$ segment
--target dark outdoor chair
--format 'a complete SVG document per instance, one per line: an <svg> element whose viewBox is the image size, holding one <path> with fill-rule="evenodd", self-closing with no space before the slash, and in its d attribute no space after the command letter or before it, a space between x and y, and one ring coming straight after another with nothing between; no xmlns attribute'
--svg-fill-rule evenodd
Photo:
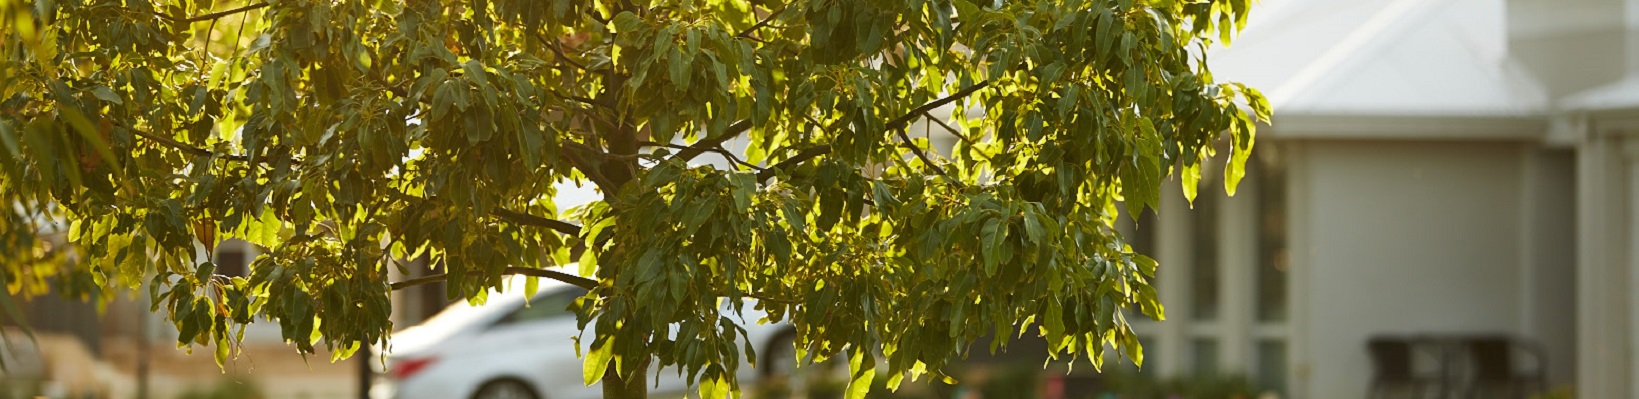
<svg viewBox="0 0 1639 399"><path fill-rule="evenodd" d="M1540 348L1533 344L1514 340L1500 336L1481 336L1465 339L1463 345L1467 352L1472 378L1466 392L1468 398L1523 398L1546 389L1546 379L1544 375L1547 360ZM1531 368L1524 368L1517 354L1524 354L1531 358L1529 364Z"/></svg>
<svg viewBox="0 0 1639 399"><path fill-rule="evenodd" d="M1415 357L1418 351L1411 340L1391 337L1373 337L1367 343L1367 349L1373 365L1374 373L1370 386L1369 397L1373 399L1397 399L1401 398L1418 399L1428 397L1437 397L1445 391L1445 387L1438 375L1419 373L1415 366Z"/></svg>

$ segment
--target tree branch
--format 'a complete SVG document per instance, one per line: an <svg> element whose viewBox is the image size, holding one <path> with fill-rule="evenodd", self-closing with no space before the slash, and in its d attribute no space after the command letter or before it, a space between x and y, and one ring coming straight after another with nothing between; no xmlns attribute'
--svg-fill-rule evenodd
<svg viewBox="0 0 1639 399"><path fill-rule="evenodd" d="M708 151L712 147L719 146L724 142L735 137L751 128L752 124L750 120L742 120L729 126L725 132L721 136L703 139L693 144L691 149L683 150L674 156L686 162L703 153Z"/></svg>
<svg viewBox="0 0 1639 399"><path fill-rule="evenodd" d="M907 125L916 118L927 112L965 97L983 88L988 87L989 81L985 80L960 90L947 96L915 108L886 124L887 129L901 129Z"/></svg>
<svg viewBox="0 0 1639 399"><path fill-rule="evenodd" d="M935 123L954 136L971 145L977 144L974 140L964 135L964 134L941 119L934 116L929 112L923 112L922 115Z"/></svg>
<svg viewBox="0 0 1639 399"><path fill-rule="evenodd" d="M527 276L549 278L560 281L589 290L595 289L598 285L595 280L552 270L518 267L506 267L502 274L511 275L523 275ZM390 288L395 291L445 280L447 276L447 272L433 275L425 276L390 284Z"/></svg>
<svg viewBox="0 0 1639 399"><path fill-rule="evenodd" d="M218 154L206 149L192 146L169 138L143 131L122 123L118 123L117 125L130 131L136 135L174 149L193 155L198 156L217 157L223 159L242 162L248 161L248 157L242 155L222 154Z"/></svg>
<svg viewBox="0 0 1639 399"><path fill-rule="evenodd" d="M757 176L759 182L765 182L776 174L776 171L784 169L805 161L827 154L831 151L831 145L817 145L803 150L794 156L778 163L758 173Z"/></svg>
<svg viewBox="0 0 1639 399"><path fill-rule="evenodd" d="M750 35L754 33L758 30L769 25L776 17L788 9L790 6L783 7L779 10L772 13L757 23L736 35L739 38L743 38L752 39Z"/></svg>
<svg viewBox="0 0 1639 399"><path fill-rule="evenodd" d="M597 281L587 278L573 275L553 270L518 267L507 267L503 273L508 274L520 275L549 278L557 280L589 290L595 289L598 285Z"/></svg>
<svg viewBox="0 0 1639 399"><path fill-rule="evenodd" d="M390 289L395 291L418 286L444 280L447 274L441 273L439 274L419 277L403 281L390 283Z"/></svg>
<svg viewBox="0 0 1639 399"><path fill-rule="evenodd" d="M269 6L272 3L264 2L259 2L237 8L228 10L184 18L156 12L155 14L164 19L179 23L191 23L218 19L227 16L239 13L262 8Z"/></svg>
<svg viewBox="0 0 1639 399"><path fill-rule="evenodd" d="M550 228L564 234L574 237L578 237L582 231L580 226L559 220L542 217L497 207L491 210L491 214L495 216L509 221L518 224Z"/></svg>
<svg viewBox="0 0 1639 399"><path fill-rule="evenodd" d="M934 122L954 136L966 143L970 147L975 146L979 143L945 122L942 119L934 117L930 112L924 112L923 115ZM978 152L979 155L987 160L993 161L992 157L982 152Z"/></svg>
<svg viewBox="0 0 1639 399"><path fill-rule="evenodd" d="M563 143L563 153L573 168L578 170L606 193L613 193L618 189L612 181L602 173L598 162L586 158L576 151L583 151L593 154L606 154L589 146L566 139Z"/></svg>
<svg viewBox="0 0 1639 399"><path fill-rule="evenodd" d="M590 106L603 108L611 110L615 110L614 106L607 105L590 98L568 94L563 94L550 90L546 90L553 94L562 98L585 104Z"/></svg>
<svg viewBox="0 0 1639 399"><path fill-rule="evenodd" d="M639 144L643 146L653 146L670 148L687 151L692 150L702 150L717 153L723 156L732 162L760 171L765 170L765 168L743 161L731 152L722 147L720 144L712 147L701 148L698 144L694 146L688 146L665 143L660 143L648 141L640 141Z"/></svg>
<svg viewBox="0 0 1639 399"><path fill-rule="evenodd" d="M948 174L945 170L934 163L925 153L920 147L916 146L903 127L896 130L897 135L912 152L916 156L926 165L934 170L939 174L952 182L958 181Z"/></svg>
<svg viewBox="0 0 1639 399"><path fill-rule="evenodd" d="M549 228L573 237L579 237L581 230L580 226L559 220L547 218L496 207L491 210L490 214L494 216L515 224ZM394 189L388 192L402 201L426 201L427 199L415 196Z"/></svg>
<svg viewBox="0 0 1639 399"><path fill-rule="evenodd" d="M556 55L559 59L572 66L583 71L589 71L585 65L575 61L567 56L561 47L561 43L556 40L549 40L537 32L531 31L530 34L544 45Z"/></svg>
<svg viewBox="0 0 1639 399"><path fill-rule="evenodd" d="M909 122L936 108L950 103L972 94L988 86L989 81L985 80L946 96L917 107L886 124L886 129L899 130L903 136L903 130ZM791 166L829 153L832 147L828 145L819 145L804 149L796 155L759 172L757 176L760 183L764 182L773 177L778 170L782 170ZM951 178L944 171L931 163L925 156L920 153L920 149L915 149L919 156L923 157L924 161L937 170L946 177Z"/></svg>

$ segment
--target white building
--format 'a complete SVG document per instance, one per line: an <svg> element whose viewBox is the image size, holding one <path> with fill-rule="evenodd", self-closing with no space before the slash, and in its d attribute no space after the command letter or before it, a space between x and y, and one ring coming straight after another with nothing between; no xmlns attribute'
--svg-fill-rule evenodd
<svg viewBox="0 0 1639 399"><path fill-rule="evenodd" d="M1539 342L1546 353L1548 386L1573 388L1582 398L1639 398L1639 250L1639 176L1639 0L1263 0L1241 37L1207 58L1217 78L1260 87L1276 107L1273 123L1258 130L1257 167L1235 198L1202 197L1191 211L1178 193L1165 197L1157 228L1135 232L1161 260L1160 289L1170 320L1142 325L1150 366L1163 375L1217 370L1245 374L1302 398L1364 398L1373 372L1365 340L1378 335L1503 334Z"/></svg>

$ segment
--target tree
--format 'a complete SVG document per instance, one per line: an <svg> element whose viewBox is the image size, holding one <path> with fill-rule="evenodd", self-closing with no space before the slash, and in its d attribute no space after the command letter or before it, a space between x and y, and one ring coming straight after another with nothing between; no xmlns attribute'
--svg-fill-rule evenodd
<svg viewBox="0 0 1639 399"><path fill-rule="evenodd" d="M216 344L218 359L227 357L238 326L260 319L279 323L287 340L306 353L321 344L340 358L389 334L389 269L421 255L446 264L449 296L479 303L511 273L557 279L592 289L575 307L584 328L596 327L584 360L589 384L601 376L608 396L640 396L650 366L677 368L715 398L737 389L734 370L753 354L733 343L742 329L716 306L721 297L748 297L796 328L799 357L850 357L853 397L861 397L882 361L894 387L906 376L933 375L982 335L1042 334L1056 353L1102 362L1107 346L1141 363L1141 351L1123 310L1164 317L1151 284L1157 262L1128 248L1114 227L1120 202L1137 211L1156 206L1163 177L1176 174L1190 199L1220 137L1228 137L1225 188L1232 193L1253 145L1253 127L1270 112L1257 90L1213 80L1204 49L1229 38L1245 22L1250 0L1062 0L1027 2L836 0L574 1L568 0L214 1L3 0L0 78L0 196L6 280L14 293L54 275L88 290L146 289L179 328L181 343ZM203 253L230 236L268 248L247 278L219 276ZM575 209L556 209L555 183L595 185L603 199ZM940 154L913 130L937 129L959 139L950 154ZM727 169L689 164L706 153L728 159ZM55 244L38 233L58 221L67 241ZM578 261L585 278L543 269ZM750 143L743 152L728 152L722 144L738 137Z"/></svg>

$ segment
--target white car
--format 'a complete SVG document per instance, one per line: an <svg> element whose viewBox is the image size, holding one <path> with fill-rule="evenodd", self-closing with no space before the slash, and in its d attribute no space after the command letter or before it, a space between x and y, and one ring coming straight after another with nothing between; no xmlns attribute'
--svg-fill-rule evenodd
<svg viewBox="0 0 1639 399"><path fill-rule="evenodd" d="M374 399L442 399L461 398L484 399L590 399L602 397L601 386L584 386L582 359L577 357L573 337L580 334L574 313L565 308L587 291L555 280L541 279L539 291L526 308L521 288L490 295L485 305L469 306L464 301L453 304L422 324L392 334L388 345L385 370L379 370L369 396ZM765 314L746 304L742 325L756 350L761 371L744 364L737 369L742 389L748 389L774 365L794 366L789 325L783 324L756 324ZM672 367L658 372L651 368L647 383L652 394L684 393L693 389ZM582 339L582 350L593 339L589 331Z"/></svg>

